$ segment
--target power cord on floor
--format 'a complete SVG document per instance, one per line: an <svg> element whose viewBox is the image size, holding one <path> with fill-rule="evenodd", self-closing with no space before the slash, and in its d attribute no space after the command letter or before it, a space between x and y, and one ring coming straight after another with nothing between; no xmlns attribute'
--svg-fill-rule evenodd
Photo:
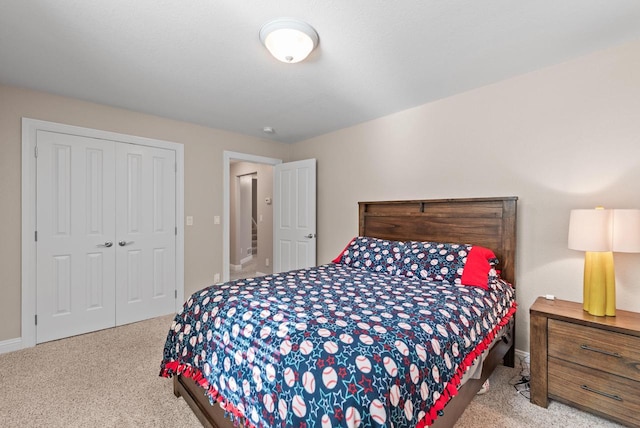
<svg viewBox="0 0 640 428"><path fill-rule="evenodd" d="M521 364L521 369L520 373L512 378L509 382L515 389L517 394L521 395L527 399L530 399L530 372L528 363L522 358L520 362Z"/></svg>

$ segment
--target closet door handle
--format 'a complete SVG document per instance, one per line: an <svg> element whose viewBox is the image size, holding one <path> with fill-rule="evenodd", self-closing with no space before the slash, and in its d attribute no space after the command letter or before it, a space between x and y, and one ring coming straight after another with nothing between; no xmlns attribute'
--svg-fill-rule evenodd
<svg viewBox="0 0 640 428"><path fill-rule="evenodd" d="M109 248L109 247L113 246L113 242L109 241L104 242L106 243L100 244L95 245L98 247L105 247Z"/></svg>
<svg viewBox="0 0 640 428"><path fill-rule="evenodd" d="M118 242L118 245L122 247L126 246L127 245L133 244L135 242L133 241L126 241L122 240Z"/></svg>

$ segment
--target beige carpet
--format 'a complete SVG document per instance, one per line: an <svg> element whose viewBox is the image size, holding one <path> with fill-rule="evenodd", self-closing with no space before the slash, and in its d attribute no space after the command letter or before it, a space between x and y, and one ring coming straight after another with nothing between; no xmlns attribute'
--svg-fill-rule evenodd
<svg viewBox="0 0 640 428"><path fill-rule="evenodd" d="M158 376L164 341L172 317L162 317L138 323L39 345L33 348L0 355L0 427L199 427L198 421L182 399L176 399L172 392L171 381ZM552 401L548 410L532 405L508 383L520 370L499 367L491 379L491 389L487 394L477 397L456 426L462 428L493 427L618 427L616 425Z"/></svg>

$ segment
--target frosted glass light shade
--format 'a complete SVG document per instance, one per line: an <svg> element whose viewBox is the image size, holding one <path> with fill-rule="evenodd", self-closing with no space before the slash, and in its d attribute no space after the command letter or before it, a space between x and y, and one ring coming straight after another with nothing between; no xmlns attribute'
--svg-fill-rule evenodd
<svg viewBox="0 0 640 428"><path fill-rule="evenodd" d="M612 220L613 225L612 230L612 251L617 252L637 253L640 252L640 210L636 209L614 209Z"/></svg>
<svg viewBox="0 0 640 428"><path fill-rule="evenodd" d="M260 31L260 39L265 46L274 57L280 61L287 63L296 63L305 59L315 48L318 43L318 36L315 30L308 24L304 22L287 18L281 18L270 22L264 25Z"/></svg>
<svg viewBox="0 0 640 428"><path fill-rule="evenodd" d="M612 210L600 209L578 209L571 210L568 239L568 248L576 250L597 252L608 251L612 251Z"/></svg>

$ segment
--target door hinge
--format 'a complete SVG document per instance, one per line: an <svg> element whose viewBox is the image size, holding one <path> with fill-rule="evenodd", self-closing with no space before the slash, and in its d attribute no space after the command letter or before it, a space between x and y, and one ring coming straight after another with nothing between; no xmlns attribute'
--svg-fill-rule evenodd
<svg viewBox="0 0 640 428"><path fill-rule="evenodd" d="M36 145L34 149L34 155L37 159L38 155L38 146Z"/></svg>
<svg viewBox="0 0 640 428"><path fill-rule="evenodd" d="M39 241L38 240L38 234L37 229L34 233L35 237L35 242Z"/></svg>
<svg viewBox="0 0 640 428"><path fill-rule="evenodd" d="M174 290L174 296L176 300L178 296L177 294L177 290Z"/></svg>
<svg viewBox="0 0 640 428"><path fill-rule="evenodd" d="M35 324L37 327L37 315L35 315Z"/></svg>
<svg viewBox="0 0 640 428"><path fill-rule="evenodd" d="M175 229L174 235L175 234L176 237L177 235L177 226L176 225L174 229Z"/></svg>

